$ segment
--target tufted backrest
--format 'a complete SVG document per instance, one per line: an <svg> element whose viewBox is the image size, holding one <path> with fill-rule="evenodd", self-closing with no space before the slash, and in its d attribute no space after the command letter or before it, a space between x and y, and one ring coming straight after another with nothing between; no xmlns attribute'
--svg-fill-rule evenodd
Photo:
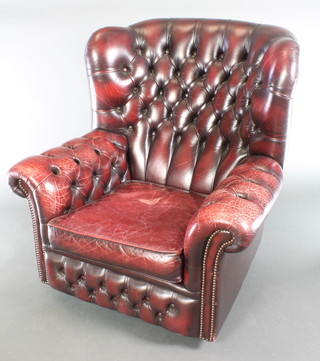
<svg viewBox="0 0 320 361"><path fill-rule="evenodd" d="M132 179L147 181L208 194L245 156L258 154L274 158L283 165L288 115L297 71L298 46L292 34L281 28L242 22L202 19L157 19L142 22L126 28L115 27L103 28L94 33L88 43L86 53L87 67L91 90L94 127L127 135Z"/></svg>

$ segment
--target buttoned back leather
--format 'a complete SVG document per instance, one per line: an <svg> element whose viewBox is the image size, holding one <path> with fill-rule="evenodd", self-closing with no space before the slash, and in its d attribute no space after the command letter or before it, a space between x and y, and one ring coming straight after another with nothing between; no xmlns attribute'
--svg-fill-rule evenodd
<svg viewBox="0 0 320 361"><path fill-rule="evenodd" d="M219 182L246 156L259 154L271 157L283 164L288 116L292 93L297 75L298 46L292 34L281 28L235 21L192 19L159 19L142 22L126 28L115 27L103 28L93 34L87 45L86 58L91 91L93 112L93 127L127 135L132 179L153 182L209 194Z"/></svg>

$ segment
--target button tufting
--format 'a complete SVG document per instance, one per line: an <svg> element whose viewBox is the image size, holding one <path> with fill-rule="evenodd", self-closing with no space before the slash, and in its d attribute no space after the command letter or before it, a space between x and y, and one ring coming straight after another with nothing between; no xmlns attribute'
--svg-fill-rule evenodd
<svg viewBox="0 0 320 361"><path fill-rule="evenodd" d="M80 160L78 158L74 157L72 158L74 162L78 165L80 165Z"/></svg>
<svg viewBox="0 0 320 361"><path fill-rule="evenodd" d="M135 86L133 89L133 93L138 93L139 91L139 87Z"/></svg>
<svg viewBox="0 0 320 361"><path fill-rule="evenodd" d="M71 210L70 206L69 208L68 206L64 211L63 213L66 214L70 212Z"/></svg>
<svg viewBox="0 0 320 361"><path fill-rule="evenodd" d="M176 309L176 307L173 303L168 306L170 307L168 307L171 311Z"/></svg>
<svg viewBox="0 0 320 361"><path fill-rule="evenodd" d="M189 95L188 92L189 91L184 91L182 95L182 99L187 99Z"/></svg>
<svg viewBox="0 0 320 361"><path fill-rule="evenodd" d="M78 185L77 181L74 180L72 181L70 186L74 188L77 188L78 186Z"/></svg>
<svg viewBox="0 0 320 361"><path fill-rule="evenodd" d="M219 61L223 60L224 58L224 54L221 50L220 54L219 52L216 59Z"/></svg>
<svg viewBox="0 0 320 361"><path fill-rule="evenodd" d="M51 166L51 172L56 175L60 174L60 170L59 167L55 166Z"/></svg>
<svg viewBox="0 0 320 361"><path fill-rule="evenodd" d="M129 73L129 68L125 66L124 68L123 66L123 71L127 73L128 71Z"/></svg>
<svg viewBox="0 0 320 361"><path fill-rule="evenodd" d="M116 110L118 113L122 113L124 109L122 108L124 107L117 107Z"/></svg>
<svg viewBox="0 0 320 361"><path fill-rule="evenodd" d="M157 313L156 314L157 319L158 318L162 318L162 314L163 313L159 312Z"/></svg>
<svg viewBox="0 0 320 361"><path fill-rule="evenodd" d="M125 296L129 295L128 294L128 289L126 288L124 289L123 289L121 293Z"/></svg>

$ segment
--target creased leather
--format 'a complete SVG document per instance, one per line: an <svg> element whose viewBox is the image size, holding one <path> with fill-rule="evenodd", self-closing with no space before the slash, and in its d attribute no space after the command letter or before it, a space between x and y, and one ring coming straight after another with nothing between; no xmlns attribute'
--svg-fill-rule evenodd
<svg viewBox="0 0 320 361"><path fill-rule="evenodd" d="M79 138L73 139L56 148L51 149L38 156L29 157L13 166L9 172L9 183L12 189L20 196L26 196L21 190L18 185L19 180L26 184L30 191L29 196L34 198L37 206L40 222L44 224L54 218L84 205L100 197L111 190L125 180L130 179L126 156L127 142L124 136L101 130L95 130Z"/></svg>

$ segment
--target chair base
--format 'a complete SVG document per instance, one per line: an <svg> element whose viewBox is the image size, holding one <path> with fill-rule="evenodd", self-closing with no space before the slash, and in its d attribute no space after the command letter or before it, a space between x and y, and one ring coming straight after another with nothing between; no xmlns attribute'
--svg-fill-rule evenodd
<svg viewBox="0 0 320 361"><path fill-rule="evenodd" d="M262 232L262 227L249 247L238 253L223 253L219 263L217 279L218 279L216 292L213 329L211 338L200 337L200 316L201 304L200 293L187 291L182 284L174 284L165 281L140 279L134 275L126 274L81 260L75 259L70 256L57 253L47 247L45 254L46 271L49 285L53 288L76 297L87 302L93 303L140 319L146 322L161 326L170 331L186 336L200 338L209 341L214 341L226 318L239 291L260 243Z"/></svg>
<svg viewBox="0 0 320 361"><path fill-rule="evenodd" d="M127 315L139 318L146 322L161 326L170 331L186 336L195 337L199 337L200 298L196 292L194 295L197 299L187 297L179 293L130 276L117 273L111 270L94 265L52 252L46 252L46 264L48 280L49 285L53 288L76 297L82 300L96 304L100 306L116 310Z"/></svg>

